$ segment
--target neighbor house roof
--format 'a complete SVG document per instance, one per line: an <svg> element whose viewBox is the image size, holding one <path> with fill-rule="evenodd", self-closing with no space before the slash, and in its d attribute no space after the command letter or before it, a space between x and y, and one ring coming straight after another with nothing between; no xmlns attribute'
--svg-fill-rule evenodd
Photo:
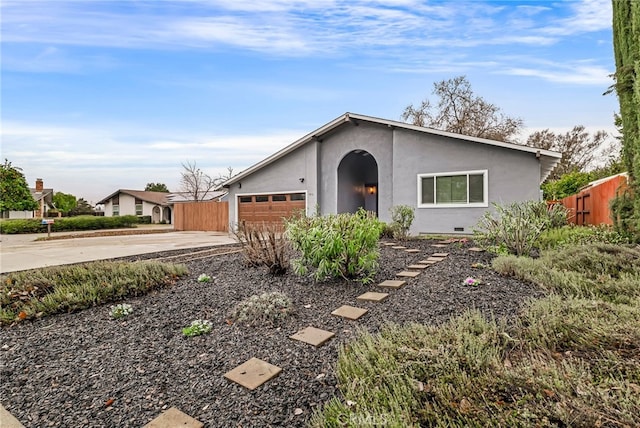
<svg viewBox="0 0 640 428"><path fill-rule="evenodd" d="M53 191L55 191L51 188L44 188L41 192L37 192L35 188L29 188L31 194L35 201L40 201L43 197L48 204L52 201Z"/></svg>
<svg viewBox="0 0 640 428"><path fill-rule="evenodd" d="M360 121L385 125L391 128L398 128L467 141L520 151L535 154L540 160L541 167L540 174L540 183L544 182L562 157L561 153L517 144L463 135L414 125L406 123L347 112L321 127L315 130L258 163L241 172L223 183L226 188L234 183L272 163L311 141L321 141L323 137L342 125L349 122L356 124Z"/></svg>
<svg viewBox="0 0 640 428"><path fill-rule="evenodd" d="M191 193L187 192L173 192L168 195L168 200L170 203L185 202L193 202L193 198ZM201 201L209 201L221 198L228 193L225 189L224 191L211 191L207 192L204 196L199 199Z"/></svg>
<svg viewBox="0 0 640 428"><path fill-rule="evenodd" d="M134 197L144 201L160 205L169 205L170 203L168 199L169 193L162 192L144 191L133 190L123 189L119 189L108 196L96 203L99 204L104 204L108 201L115 196L119 194L126 194Z"/></svg>

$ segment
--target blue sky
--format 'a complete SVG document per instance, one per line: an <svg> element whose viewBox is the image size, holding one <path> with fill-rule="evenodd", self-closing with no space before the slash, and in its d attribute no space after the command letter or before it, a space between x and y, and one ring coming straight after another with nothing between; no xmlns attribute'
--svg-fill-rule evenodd
<svg viewBox="0 0 640 428"><path fill-rule="evenodd" d="M581 123L591 129L614 131L613 114L619 109L614 95L601 96L612 83L609 76L614 70L611 35L611 5L609 0L544 1L292 0L144 0L110 1L88 0L2 0L1 82L2 156L23 169L30 185L42 177L46 186L95 202L119 188L141 189L149 182L163 182L172 190L179 190L181 162L194 161L206 172L215 177L229 166L238 172L347 111L397 120L406 106L429 97L435 81L466 74L476 94L501 107L506 114L522 118L527 128L519 138L524 141L529 131L547 128L562 131Z"/></svg>

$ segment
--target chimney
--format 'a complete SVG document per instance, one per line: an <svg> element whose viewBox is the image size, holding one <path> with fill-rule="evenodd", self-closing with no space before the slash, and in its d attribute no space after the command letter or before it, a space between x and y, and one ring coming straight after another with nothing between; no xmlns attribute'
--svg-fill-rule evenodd
<svg viewBox="0 0 640 428"><path fill-rule="evenodd" d="M43 192L43 179L39 178L36 179L35 191L38 192Z"/></svg>

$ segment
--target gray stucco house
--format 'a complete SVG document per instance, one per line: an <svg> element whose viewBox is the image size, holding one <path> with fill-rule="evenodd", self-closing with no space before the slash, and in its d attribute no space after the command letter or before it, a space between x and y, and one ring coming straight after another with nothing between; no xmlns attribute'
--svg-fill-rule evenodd
<svg viewBox="0 0 640 428"><path fill-rule="evenodd" d="M415 209L415 219L410 233L470 233L479 219L491 204L540 199L540 186L562 157L560 153L514 144L455 134L400 122L350 113L345 113L269 157L238 174L224 183L228 193L230 222L246 221L277 220L297 209L304 209L310 216L318 209L321 214L354 212L360 207L376 212L381 220L390 222L390 207L397 205L409 205Z"/></svg>

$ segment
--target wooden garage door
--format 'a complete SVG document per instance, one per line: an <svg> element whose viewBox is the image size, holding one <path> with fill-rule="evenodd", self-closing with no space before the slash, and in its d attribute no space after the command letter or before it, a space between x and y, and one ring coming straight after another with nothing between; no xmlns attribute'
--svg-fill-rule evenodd
<svg viewBox="0 0 640 428"><path fill-rule="evenodd" d="M289 217L297 211L306 209L306 197L305 193L278 193L280 194L238 196L238 222L266 222L271 223L275 222L280 223L284 217Z"/></svg>

